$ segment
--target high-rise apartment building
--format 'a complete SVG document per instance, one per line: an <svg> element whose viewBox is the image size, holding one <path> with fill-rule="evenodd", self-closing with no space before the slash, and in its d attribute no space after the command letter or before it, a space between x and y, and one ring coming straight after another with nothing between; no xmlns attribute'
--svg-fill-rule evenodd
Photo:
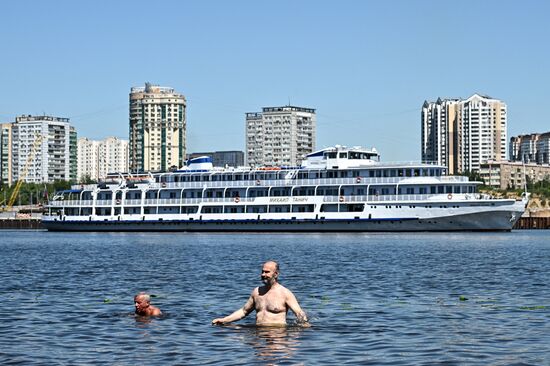
<svg viewBox="0 0 550 366"><path fill-rule="evenodd" d="M188 158L195 158L201 156L210 156L212 159L212 163L214 167L223 167L227 166L234 167L239 167L244 166L244 152L240 151L215 151L213 152L198 152L189 154Z"/></svg>
<svg viewBox="0 0 550 366"><path fill-rule="evenodd" d="M436 102L429 102L425 101L422 108L422 124L421 128L422 138L422 162L435 162L448 167L448 171L452 172L456 172L458 154L456 154L457 138L458 115L457 110L460 100L456 99L443 99L439 98Z"/></svg>
<svg viewBox="0 0 550 366"><path fill-rule="evenodd" d="M76 163L70 160L76 150L76 145L72 146L71 142L75 140L76 132L69 123L69 119L49 116L37 116L25 115L16 118L16 122L12 124L12 182L22 178L27 182L35 183L50 182L57 180L71 180L71 169ZM32 156L34 142L40 134L42 137L42 141ZM26 163L29 161L28 170L23 176Z"/></svg>
<svg viewBox="0 0 550 366"><path fill-rule="evenodd" d="M121 172L128 172L128 141L119 139L115 137L109 137L100 141L89 140L88 138L81 138L78 142L78 180L83 181L87 179L91 179L97 181L104 179L108 173Z"/></svg>
<svg viewBox="0 0 550 366"><path fill-rule="evenodd" d="M102 179L107 176L108 173L123 172L128 172L128 141L119 139L115 137L109 137L100 142L98 155L99 163L99 178Z"/></svg>
<svg viewBox="0 0 550 366"><path fill-rule="evenodd" d="M12 179L12 123L2 123L0 126L0 184L4 184L11 185Z"/></svg>
<svg viewBox="0 0 550 366"><path fill-rule="evenodd" d="M292 106L285 106L281 107L264 107L261 112L246 113L246 164L252 166L299 166L307 155L315 150L316 132L316 116L315 109Z"/></svg>
<svg viewBox="0 0 550 366"><path fill-rule="evenodd" d="M427 163L431 162L447 166L450 174L456 174L468 171L478 171L481 164L490 160L500 161L507 158L507 107L505 103L499 100L476 94L465 100L457 99L439 99L435 102L424 102L421 115L422 130L422 161Z"/></svg>
<svg viewBox="0 0 550 366"><path fill-rule="evenodd" d="M510 161L517 161L526 163L545 164L550 164L550 132L540 134L536 133L532 134L515 136L510 139Z"/></svg>
<svg viewBox="0 0 550 366"><path fill-rule="evenodd" d="M77 157L78 147L77 148L78 142L78 138L76 130L74 126L70 126L69 131L70 136L69 137L70 142L69 145L69 156L70 165L69 178L72 182L77 180L77 167L78 161Z"/></svg>
<svg viewBox="0 0 550 366"><path fill-rule="evenodd" d="M130 110L129 145L129 169L133 172L156 171L166 171L174 166L179 168L183 165L186 151L186 100L185 96L176 92L173 88L156 86L146 83L144 87L132 87L129 97Z"/></svg>
<svg viewBox="0 0 550 366"><path fill-rule="evenodd" d="M90 179L98 181L99 176L99 146L100 142L86 138L78 138L77 159L77 179L80 183Z"/></svg>

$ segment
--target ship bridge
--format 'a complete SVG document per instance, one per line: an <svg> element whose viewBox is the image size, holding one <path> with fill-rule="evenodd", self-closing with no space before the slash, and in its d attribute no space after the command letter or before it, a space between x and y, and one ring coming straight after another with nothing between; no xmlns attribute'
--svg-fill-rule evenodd
<svg viewBox="0 0 550 366"><path fill-rule="evenodd" d="M336 146L323 149L307 155L303 165L304 169L345 169L366 167L379 164L380 160L380 156L375 148L368 149L357 147L348 148L344 146L336 145Z"/></svg>

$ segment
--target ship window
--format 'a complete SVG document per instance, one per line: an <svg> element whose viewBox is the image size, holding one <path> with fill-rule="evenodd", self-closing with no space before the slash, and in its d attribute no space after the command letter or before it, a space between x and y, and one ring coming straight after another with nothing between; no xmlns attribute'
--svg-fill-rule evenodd
<svg viewBox="0 0 550 366"><path fill-rule="evenodd" d="M316 205L310 204L308 205L293 205L292 208L292 212L314 212L314 206Z"/></svg>
<svg viewBox="0 0 550 366"><path fill-rule="evenodd" d="M339 154L339 158L347 158L347 153L345 152L340 152Z"/></svg>
<svg viewBox="0 0 550 366"><path fill-rule="evenodd" d="M181 209L181 213L186 214L193 214L197 213L198 209L198 206L182 206Z"/></svg>
<svg viewBox="0 0 550 366"><path fill-rule="evenodd" d="M460 193L460 186L455 186L454 189L454 193Z"/></svg>
<svg viewBox="0 0 550 366"><path fill-rule="evenodd" d="M431 194L435 194L436 192L436 188L435 186L431 186L430 188L430 192Z"/></svg>
<svg viewBox="0 0 550 366"><path fill-rule="evenodd" d="M419 194L427 194L427 188L425 187L420 187L419 190Z"/></svg>
<svg viewBox="0 0 550 366"><path fill-rule="evenodd" d="M283 213L290 212L290 205L272 205L270 206L269 207L269 212L276 213Z"/></svg>
<svg viewBox="0 0 550 366"><path fill-rule="evenodd" d="M205 214L214 213L222 213L223 206L203 206L201 212L202 213L207 213Z"/></svg>
<svg viewBox="0 0 550 366"><path fill-rule="evenodd" d="M341 204L340 207L340 212L363 212L364 210L364 204Z"/></svg>
<svg viewBox="0 0 550 366"><path fill-rule="evenodd" d="M368 170L369 176L370 177L375 177L375 171L371 170L369 172Z"/></svg>
<svg viewBox="0 0 550 366"><path fill-rule="evenodd" d="M452 193L452 186L446 186L446 193Z"/></svg>
<svg viewBox="0 0 550 366"><path fill-rule="evenodd" d="M438 193L440 194L444 193L444 186L438 186Z"/></svg>
<svg viewBox="0 0 550 366"><path fill-rule="evenodd" d="M328 152L330 153L326 153L327 158L331 159L335 159L336 157L336 152Z"/></svg>
<svg viewBox="0 0 550 366"><path fill-rule="evenodd" d="M323 204L322 206L321 204L320 212L338 212L338 205L336 204Z"/></svg>
<svg viewBox="0 0 550 366"><path fill-rule="evenodd" d="M399 177L403 177L404 174L402 169L399 169L398 171L398 175Z"/></svg>
<svg viewBox="0 0 550 366"><path fill-rule="evenodd" d="M227 213L244 213L244 206L225 206L224 212Z"/></svg>
<svg viewBox="0 0 550 366"><path fill-rule="evenodd" d="M405 169L405 173L406 177L411 177L412 175L412 171L409 169Z"/></svg>
<svg viewBox="0 0 550 366"><path fill-rule="evenodd" d="M267 212L267 206L261 205L250 205L248 206L247 207L247 213L263 213Z"/></svg>

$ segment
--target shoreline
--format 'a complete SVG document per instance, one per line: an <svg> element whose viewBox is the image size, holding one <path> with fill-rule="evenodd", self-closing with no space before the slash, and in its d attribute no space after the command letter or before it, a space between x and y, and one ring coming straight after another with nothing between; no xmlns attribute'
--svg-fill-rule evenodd
<svg viewBox="0 0 550 366"><path fill-rule="evenodd" d="M0 218L0 230L31 230L44 231L46 230L42 223L41 219L37 218ZM527 230L531 229L542 230L546 230L550 229L550 217L521 217L512 230Z"/></svg>

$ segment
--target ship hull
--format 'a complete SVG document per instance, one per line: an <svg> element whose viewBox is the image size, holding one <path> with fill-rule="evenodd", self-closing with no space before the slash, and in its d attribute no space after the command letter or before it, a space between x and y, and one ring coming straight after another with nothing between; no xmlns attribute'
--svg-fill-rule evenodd
<svg viewBox="0 0 550 366"><path fill-rule="evenodd" d="M63 220L53 219L43 220L43 225L50 231L74 231L145 232L149 231L160 232L168 231L173 232L419 232L482 231L510 231L523 212L504 210L438 217L424 218L391 218L367 219L363 218L347 219L285 219L235 220L230 219L218 220L138 220L134 221L128 220L91 220L87 221L77 220L73 221L68 219Z"/></svg>

